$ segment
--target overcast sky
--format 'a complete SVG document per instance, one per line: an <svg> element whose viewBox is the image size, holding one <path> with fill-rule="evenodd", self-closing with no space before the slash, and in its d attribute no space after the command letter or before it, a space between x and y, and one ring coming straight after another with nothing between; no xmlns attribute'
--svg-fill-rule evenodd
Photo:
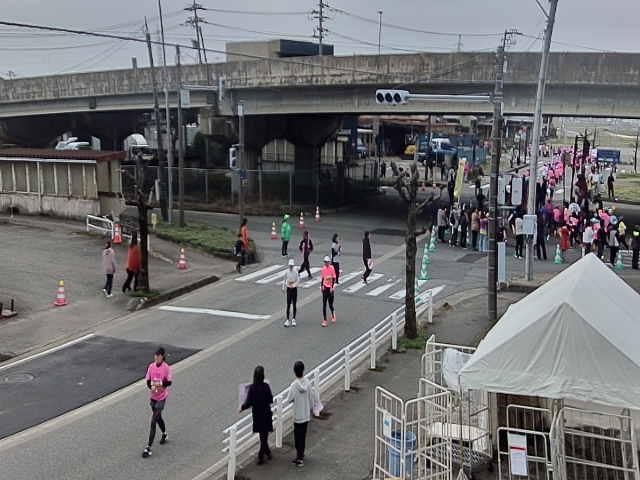
<svg viewBox="0 0 640 480"><path fill-rule="evenodd" d="M335 45L336 54L377 53L378 31L378 10L383 10L382 49L386 54L420 51L448 52L457 50L460 33L462 51L494 49L498 42L498 33L507 28L515 28L529 36L541 35L544 25L544 16L533 0L328 0L329 5L341 11L328 9L327 42ZM148 64L145 44L65 34L39 33L31 30L0 27L0 76L7 77L10 71L18 77L128 67L134 55L141 66ZM312 40L315 21L310 13L318 5L316 0L198 0L201 5L212 10L200 12L209 23L202 28L207 48L223 51L226 41L284 38ZM159 29L156 0L2 0L2 20L73 28L143 37L142 31L145 14L148 18L153 34ZM559 0L553 50L570 51L580 50L639 51L640 0ZM162 0L167 41L188 44L194 31L183 24L190 13L182 11L189 0ZM542 42L530 37L519 37L513 50L540 50ZM209 52L209 61L224 61L224 54ZM213 9L251 11L258 14L223 12ZM401 27L448 34L420 33L395 27ZM196 61L193 52L187 52L186 63ZM173 64L173 52L168 59Z"/></svg>

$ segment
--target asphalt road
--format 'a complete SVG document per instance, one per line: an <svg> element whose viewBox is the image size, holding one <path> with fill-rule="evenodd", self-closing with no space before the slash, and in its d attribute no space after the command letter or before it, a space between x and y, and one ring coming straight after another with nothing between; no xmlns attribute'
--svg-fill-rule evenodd
<svg viewBox="0 0 640 480"><path fill-rule="evenodd" d="M290 383L292 362L301 358L311 369L401 305L404 273L404 213L395 215L353 214L323 217L321 223L307 222L316 246L311 265L318 268L322 257L328 252L332 233L337 232L342 236L344 253L341 262L344 277L353 276L340 286L336 294L337 324L321 329L320 291L316 283L300 290L298 328L282 328L284 301L277 276L287 262L279 255L280 243L269 239L272 218L250 218L250 232L264 254L263 263L159 307L127 316L94 332L97 336L41 358L0 369L0 380L8 377L26 380L20 387L32 397L16 395L9 382L0 382L1 410L14 412L10 431L26 430L0 440L1 477L14 480L61 479L191 479L222 458L222 430L237 419L237 385L250 380L255 365L262 364L276 393ZM156 445L153 457L144 461L140 456L148 433L148 393L141 379L157 344L165 345L174 359L185 358L174 365L174 384L167 404L166 419L171 442L164 446ZM422 288L438 288L436 300L486 284L486 256L440 244L431 258L430 279ZM362 267L360 238L364 229L371 230L377 279L362 287L357 277ZM225 226L237 226L237 216L189 213L189 219ZM35 414L26 399L56 403ZM522 261L508 258L508 270L513 273L522 268ZM552 271L561 269L550 262L537 264L537 271ZM79 381L92 385L81 399L78 393ZM294 251L301 232L296 229L289 250ZM53 416L81 404L86 404L59 417Z"/></svg>

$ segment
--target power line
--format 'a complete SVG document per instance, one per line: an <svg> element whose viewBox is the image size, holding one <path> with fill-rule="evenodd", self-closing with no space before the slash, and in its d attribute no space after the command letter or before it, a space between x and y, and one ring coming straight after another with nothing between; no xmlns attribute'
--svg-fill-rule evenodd
<svg viewBox="0 0 640 480"><path fill-rule="evenodd" d="M381 26L388 28L410 32L438 36L452 36L457 37L462 34L462 35L470 37L494 37L501 36L502 32L496 33L478 33L456 32L443 32L424 30L406 26L383 22ZM355 18L368 23L379 25L379 19L375 19L367 17L342 9L334 7L328 7L331 11Z"/></svg>
<svg viewBox="0 0 640 480"><path fill-rule="evenodd" d="M72 45L49 47L0 47L0 51L48 51L67 50L88 48L92 48L102 46L107 44L111 45L113 42L98 42L94 43L81 45Z"/></svg>
<svg viewBox="0 0 640 480"><path fill-rule="evenodd" d="M427 49L438 50L451 50L443 47L425 47L421 49L420 47L410 48L405 48L391 45L387 44L381 44L381 47L388 50L398 51L410 53L424 53ZM346 35L336 32L333 30L326 30L334 36L348 40L353 41L359 44L377 47L378 43L371 42Z"/></svg>
<svg viewBox="0 0 640 480"><path fill-rule="evenodd" d="M236 10L215 8L211 8L205 7L204 10L222 13L235 14L250 15L273 16L294 16L307 15L311 12L307 11L266 11L244 10Z"/></svg>
<svg viewBox="0 0 640 480"><path fill-rule="evenodd" d="M27 28L44 31L49 31L69 33L73 34L91 36L141 43L146 43L145 39L127 36L82 30L25 23L4 21L0 20L0 25L15 27ZM300 65L308 67L322 67L322 65L313 62L298 60L287 58L274 58L260 55L256 55L245 53L233 53L236 56L254 60L264 60L286 64L296 65ZM380 72L336 66L325 66L328 70L362 73L372 75L380 75ZM226 51L218 49L206 48L205 51L227 55ZM193 50L195 50L194 46L175 43L172 46ZM151 43L155 45L162 45L162 42L152 40Z"/></svg>
<svg viewBox="0 0 640 480"><path fill-rule="evenodd" d="M267 36L275 36L293 38L302 38L307 39L314 37L310 35L292 34L275 32L261 31L249 29L246 28L212 22L205 20L200 21L205 24L217 27L232 30L242 31L244 32Z"/></svg>

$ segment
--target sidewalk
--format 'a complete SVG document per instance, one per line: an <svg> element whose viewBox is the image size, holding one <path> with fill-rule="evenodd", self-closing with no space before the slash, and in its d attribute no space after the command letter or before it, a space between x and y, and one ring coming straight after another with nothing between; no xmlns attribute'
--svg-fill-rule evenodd
<svg viewBox="0 0 640 480"><path fill-rule="evenodd" d="M355 382L357 390L349 392L341 392L324 407L329 415L326 420L315 419L310 423L307 441L307 449L304 468L297 468L290 463L295 455L292 435L285 436L283 449L274 450L274 459L266 466L257 466L253 457L251 463L235 477L240 480L283 480L303 478L307 480L363 480L372 478L374 434L373 411L375 388L381 386L406 399L416 395L422 351L409 350L405 353L385 355L379 364L385 368L380 372L367 372ZM462 293L447 298L448 305L440 309L429 332L434 334L439 342L469 345L476 345L492 325L486 317L486 293L470 297ZM522 298L524 294L506 293L499 296L499 306L501 314L511 304ZM273 434L270 439L271 443L275 441Z"/></svg>
<svg viewBox="0 0 640 480"><path fill-rule="evenodd" d="M140 301L120 292L126 274L126 242L114 247L116 251L117 272L114 279L113 298L107 300L102 293L104 278L101 269L100 254L104 244L104 238L86 233L83 223L44 217L17 216L13 219L3 215L0 219L0 263L3 273L0 277L0 303L14 298L18 316L0 322L0 354L12 357L38 347L53 343L128 313L128 309L136 306ZM213 281L234 269L233 263L193 251L186 251L189 268L185 271L176 269L175 263L179 253L179 247L151 236L151 251L149 267L151 278L151 288L164 293L209 280ZM64 307L52 307L59 280L65 280L65 289L69 304Z"/></svg>

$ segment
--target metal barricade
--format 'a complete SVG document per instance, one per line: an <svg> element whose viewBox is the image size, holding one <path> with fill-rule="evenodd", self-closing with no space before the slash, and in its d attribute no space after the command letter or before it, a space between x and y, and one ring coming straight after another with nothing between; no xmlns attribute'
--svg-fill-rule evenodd
<svg viewBox="0 0 640 480"><path fill-rule="evenodd" d="M640 475L638 463L637 442L633 419L628 409L619 414L591 411L570 407L562 407L554 418L550 434L555 475L553 480L640 480Z"/></svg>
<svg viewBox="0 0 640 480"><path fill-rule="evenodd" d="M110 239L113 237L114 227L114 222L108 218L104 217L100 217L91 215L87 215L86 220L86 231L89 232L94 231L106 236Z"/></svg>
<svg viewBox="0 0 640 480"><path fill-rule="evenodd" d="M491 463L492 453L489 401L487 392L471 390L463 391L457 386L447 385L443 373L443 356L446 349L452 349L463 354L471 354L475 351L474 347L440 343L435 342L435 337L431 336L427 341L424 354L421 360L421 376L433 384L450 392L453 399L452 415L450 425L452 441L453 462L466 471L471 472L478 467ZM424 385L421 381L419 395L425 394Z"/></svg>
<svg viewBox="0 0 640 480"><path fill-rule="evenodd" d="M373 474L374 480L393 478L416 480L452 480L452 459L451 436L449 429L451 417L451 393L444 389L425 380L423 388L434 393L405 401L381 387L376 387L374 416L375 430L374 465Z"/></svg>
<svg viewBox="0 0 640 480"><path fill-rule="evenodd" d="M523 477L532 480L550 480L550 473L553 471L549 449L549 437L548 433L511 427L498 427L497 432L498 454L498 480L505 478L511 480L515 478L519 479ZM516 470L519 474L526 471L526 475L520 475L516 476L512 474L515 466L512 465L511 446L509 440L509 435L524 437L523 455L522 457L525 463L524 470ZM532 450L532 445L537 445L541 447L541 452Z"/></svg>

